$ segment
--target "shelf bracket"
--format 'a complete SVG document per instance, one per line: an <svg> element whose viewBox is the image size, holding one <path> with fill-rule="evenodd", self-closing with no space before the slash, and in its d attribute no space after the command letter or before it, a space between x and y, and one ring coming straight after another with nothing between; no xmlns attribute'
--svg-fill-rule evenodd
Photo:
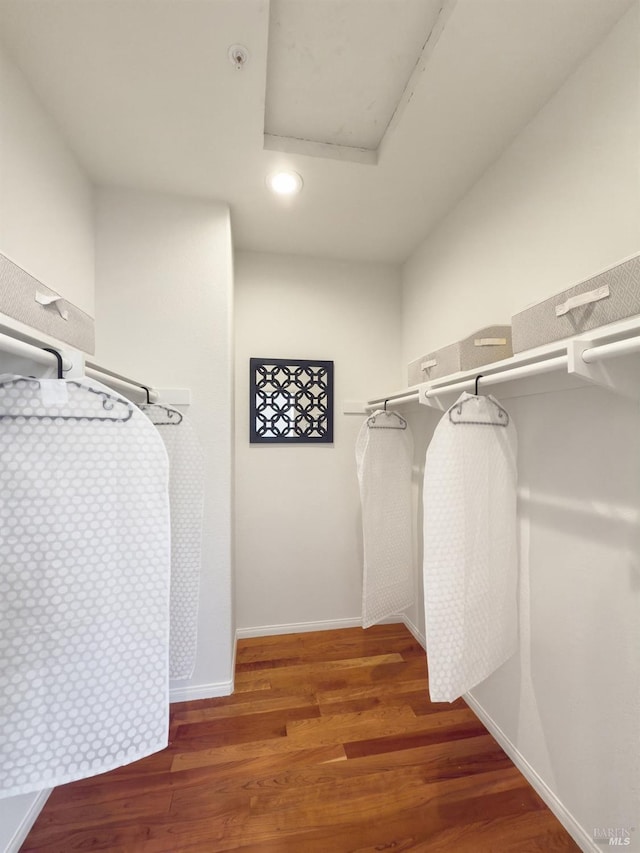
<svg viewBox="0 0 640 853"><path fill-rule="evenodd" d="M582 359L582 353L586 350L595 346L593 341L572 339L567 342L567 352L568 360L567 369L569 374L577 376L592 384L605 388L623 396L635 399L640 398L640 374L637 357L620 357L610 360L587 363Z"/></svg>
<svg viewBox="0 0 640 853"><path fill-rule="evenodd" d="M429 397L427 394L431 386L427 381L426 383L421 383L418 387L418 400L420 404L442 411L446 411L451 406L451 401L445 401L443 398L436 395Z"/></svg>

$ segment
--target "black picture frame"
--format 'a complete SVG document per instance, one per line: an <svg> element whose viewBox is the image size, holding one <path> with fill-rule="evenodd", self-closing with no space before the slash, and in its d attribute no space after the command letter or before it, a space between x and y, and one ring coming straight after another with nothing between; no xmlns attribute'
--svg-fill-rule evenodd
<svg viewBox="0 0 640 853"><path fill-rule="evenodd" d="M262 444L333 444L334 426L334 362L325 360L262 358L250 358L250 442Z"/></svg>

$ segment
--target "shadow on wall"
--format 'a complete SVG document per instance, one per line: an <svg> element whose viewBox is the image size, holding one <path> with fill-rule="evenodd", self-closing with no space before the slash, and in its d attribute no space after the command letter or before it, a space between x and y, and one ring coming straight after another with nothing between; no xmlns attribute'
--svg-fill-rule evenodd
<svg viewBox="0 0 640 853"><path fill-rule="evenodd" d="M636 724L640 709L640 674L637 661L640 637L637 614L640 603L640 413L635 402L594 388L509 400L519 430L520 522L530 539L521 552L521 691L516 745L583 828L637 825L637 803L633 792L640 782L640 730ZM485 694L490 702L497 698L489 686Z"/></svg>
<svg viewBox="0 0 640 853"><path fill-rule="evenodd" d="M542 527L553 528L569 534L573 533L600 541L604 538L624 536L631 536L636 548L640 539L640 507L622 503L614 504L596 498L583 499L565 495L527 491L520 489L518 498L520 506L528 513L532 523Z"/></svg>
<svg viewBox="0 0 640 853"><path fill-rule="evenodd" d="M424 592L423 575L423 546L424 534L422 497L426 452L433 436L434 431L443 414L440 410L425 406L403 407L403 414L407 419L414 437L414 459L412 473L412 483L414 518L415 601L415 605L407 615L421 636L425 636Z"/></svg>
<svg viewBox="0 0 640 853"><path fill-rule="evenodd" d="M636 403L596 388L509 398L504 403L518 429L520 568L520 652L471 692L482 710L590 838L593 827L637 826L639 820L637 794L640 784L640 672L637 660L640 643L640 447L640 412ZM414 483L416 528L416 583L420 586L419 609L422 605L422 484L425 452L441 413L430 410L410 412L409 418L415 439ZM416 612L416 624L423 625L424 615Z"/></svg>

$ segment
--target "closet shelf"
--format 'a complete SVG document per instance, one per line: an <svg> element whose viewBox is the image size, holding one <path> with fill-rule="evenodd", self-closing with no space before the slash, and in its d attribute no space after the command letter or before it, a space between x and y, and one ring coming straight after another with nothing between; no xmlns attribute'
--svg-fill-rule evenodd
<svg viewBox="0 0 640 853"><path fill-rule="evenodd" d="M640 326L640 315L565 339L551 343L475 369L453 374L370 399L364 408L368 411L381 407L386 401L395 405L417 403L444 410L464 391L474 392L476 376L481 376L479 390L489 393L493 386L504 385L499 394L501 398L517 397L557 390L566 390L592 384L635 399L640 399Z"/></svg>

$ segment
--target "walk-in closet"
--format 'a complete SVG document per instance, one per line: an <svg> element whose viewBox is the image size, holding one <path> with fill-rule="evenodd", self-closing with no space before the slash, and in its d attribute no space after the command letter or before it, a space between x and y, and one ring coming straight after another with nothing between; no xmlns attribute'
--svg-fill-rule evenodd
<svg viewBox="0 0 640 853"><path fill-rule="evenodd" d="M0 853L180 853L349 853L382 849L481 853L640 850L640 0L0 0Z"/></svg>

